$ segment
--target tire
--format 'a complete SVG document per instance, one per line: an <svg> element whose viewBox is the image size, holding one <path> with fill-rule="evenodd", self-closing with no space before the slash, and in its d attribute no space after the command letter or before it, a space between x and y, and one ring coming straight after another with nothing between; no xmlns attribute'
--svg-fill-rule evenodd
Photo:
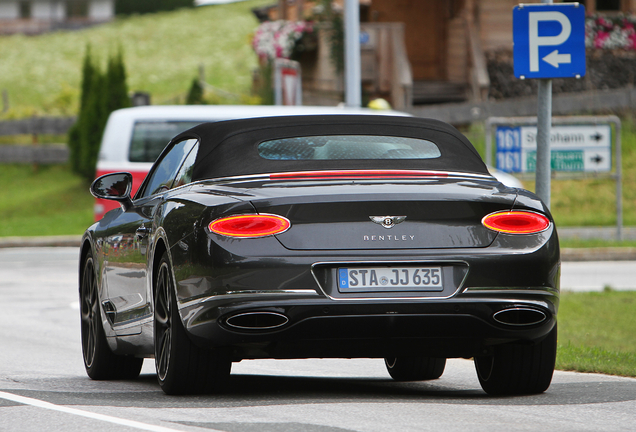
<svg viewBox="0 0 636 432"><path fill-rule="evenodd" d="M385 363L387 370L392 378L397 381L418 381L438 379L444 372L446 362L446 358L422 357L399 357L395 358L385 358Z"/></svg>
<svg viewBox="0 0 636 432"><path fill-rule="evenodd" d="M102 323L102 317L93 256L90 252L84 260L80 291L81 338L84 363L87 374L91 379L98 380L133 379L138 378L143 362L143 358L137 358L133 356L123 356L114 354L108 345Z"/></svg>
<svg viewBox="0 0 636 432"><path fill-rule="evenodd" d="M557 325L542 341L532 344L507 344L494 347L494 356L475 357L475 366L480 383L484 391L490 395L519 395L538 394L547 390L551 382L555 365L557 340Z"/></svg>
<svg viewBox="0 0 636 432"><path fill-rule="evenodd" d="M221 353L200 348L193 344L186 333L180 318L176 302L172 269L166 252L161 259L155 282L154 339L155 361L158 382L165 393L171 395L219 392L225 388L229 380L231 365L229 358Z"/></svg>

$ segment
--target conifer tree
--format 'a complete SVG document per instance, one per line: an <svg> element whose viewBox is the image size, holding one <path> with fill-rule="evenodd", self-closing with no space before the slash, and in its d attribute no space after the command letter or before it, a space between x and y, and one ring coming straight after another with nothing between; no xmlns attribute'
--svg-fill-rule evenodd
<svg viewBox="0 0 636 432"><path fill-rule="evenodd" d="M126 80L126 73L122 53L120 48L116 56L109 58L106 76L107 82L106 87L108 88L107 103L107 110L109 113L117 109L128 107L131 105L130 99L128 95L128 90Z"/></svg>
<svg viewBox="0 0 636 432"><path fill-rule="evenodd" d="M82 70L82 86L80 100L80 109L77 120L69 132L69 143L71 166L72 170L90 182L94 179L100 144L102 136L108 117L112 111L130 106L130 100L127 93L126 76L123 58L120 49L117 55L109 58L106 72L102 73L93 61L90 46L87 47Z"/></svg>
<svg viewBox="0 0 636 432"><path fill-rule="evenodd" d="M186 98L186 105L196 105L205 104L204 97L204 91L199 80L196 78L194 78Z"/></svg>
<svg viewBox="0 0 636 432"><path fill-rule="evenodd" d="M80 126L82 114L86 109L88 97L91 91L92 82L95 71L91 55L91 47L87 44L86 53L83 62L79 114L76 122L69 131L68 143L70 152L70 161L72 170L77 173L81 173L81 149Z"/></svg>
<svg viewBox="0 0 636 432"><path fill-rule="evenodd" d="M86 102L86 108L80 113L79 126L79 132L81 147L79 154L81 159L79 174L90 182L94 179L96 166L102 134L109 114L107 110L107 98L109 90L106 86L106 77L99 70L95 70L92 76L91 87Z"/></svg>

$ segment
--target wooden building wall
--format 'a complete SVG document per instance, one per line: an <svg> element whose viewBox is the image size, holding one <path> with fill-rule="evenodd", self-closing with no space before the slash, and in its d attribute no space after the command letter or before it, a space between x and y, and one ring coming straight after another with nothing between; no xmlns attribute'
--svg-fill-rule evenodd
<svg viewBox="0 0 636 432"><path fill-rule="evenodd" d="M476 17L476 23L479 29L480 37L482 45L484 51L488 51L503 48L512 48L512 8L520 2L516 0L482 0L476 2L476 7L475 11ZM526 3L535 3L540 2L531 0Z"/></svg>
<svg viewBox="0 0 636 432"><path fill-rule="evenodd" d="M462 15L454 17L448 24L447 50L447 80L454 83L466 83L468 79L468 46L467 39L468 37L465 17Z"/></svg>
<svg viewBox="0 0 636 432"><path fill-rule="evenodd" d="M414 80L446 80L446 47L448 11L449 0L372 0L369 6L369 14L371 21L384 23L401 22L405 23L405 43L408 56L411 66Z"/></svg>

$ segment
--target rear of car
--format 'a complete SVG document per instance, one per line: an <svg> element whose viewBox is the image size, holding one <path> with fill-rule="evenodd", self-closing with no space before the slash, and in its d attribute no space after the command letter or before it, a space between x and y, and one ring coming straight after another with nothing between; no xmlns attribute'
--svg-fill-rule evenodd
<svg viewBox="0 0 636 432"><path fill-rule="evenodd" d="M114 260L104 254L104 275L81 285L107 284L101 290L110 346L116 356L155 356L160 386L168 394L199 392L223 387L233 362L255 358L366 357L384 358L389 374L396 380L437 379L443 372L446 358L473 356L481 385L489 394L524 394L544 392L550 383L555 363L560 262L558 238L550 212L537 196L525 190L505 186L492 177L472 144L452 126L433 120L411 118L326 115L239 120L200 125L176 136L158 159L134 199L129 198L130 176L123 174L102 178L93 185L93 194L124 203L122 207L88 230L82 254L90 264L88 241L113 251L122 246Z"/></svg>

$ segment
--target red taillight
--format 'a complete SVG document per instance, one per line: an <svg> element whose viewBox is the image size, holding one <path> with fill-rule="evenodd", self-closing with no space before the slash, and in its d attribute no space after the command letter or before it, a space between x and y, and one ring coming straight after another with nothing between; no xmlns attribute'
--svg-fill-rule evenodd
<svg viewBox="0 0 636 432"><path fill-rule="evenodd" d="M249 238L255 238L269 236L279 234L287 230L291 225L290 221L282 216L265 214L245 214L220 218L210 223L208 227L211 232L221 235L230 237Z"/></svg>
<svg viewBox="0 0 636 432"><path fill-rule="evenodd" d="M550 222L548 218L540 214L526 211L504 211L489 214L482 219L482 224L489 229L500 232L511 234L528 234L537 233L545 230L550 226Z"/></svg>

